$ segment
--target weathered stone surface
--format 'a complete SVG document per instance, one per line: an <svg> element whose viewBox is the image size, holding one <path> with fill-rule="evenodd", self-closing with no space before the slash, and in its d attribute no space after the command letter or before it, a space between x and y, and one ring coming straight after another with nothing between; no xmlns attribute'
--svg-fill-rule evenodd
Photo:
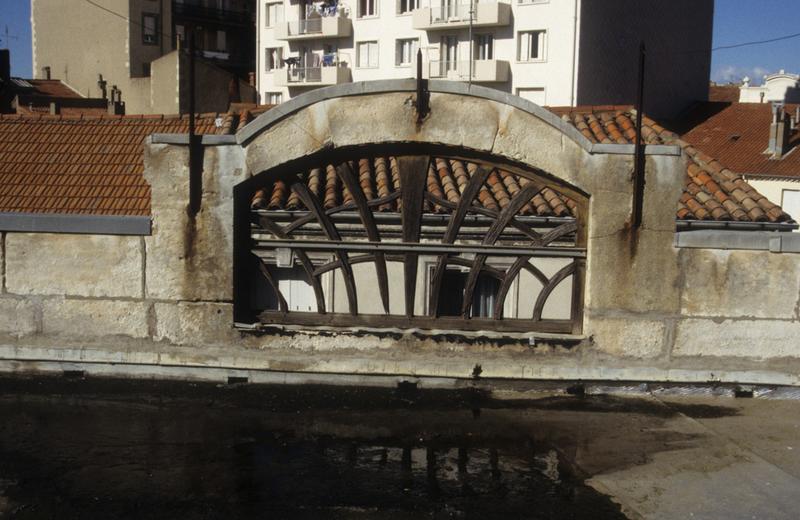
<svg viewBox="0 0 800 520"><path fill-rule="evenodd" d="M679 275L677 253L670 243L674 233L641 229L634 243L630 229L624 228L614 234L592 238L589 243L586 305L593 310L617 310L640 313L653 312L677 314L679 307L678 279Z"/></svg>
<svg viewBox="0 0 800 520"><path fill-rule="evenodd" d="M231 304L197 303L178 303L174 304L159 303L155 305L156 330L154 339L180 345L208 346L229 344L240 341L240 334L233 329L233 309Z"/></svg>
<svg viewBox="0 0 800 520"><path fill-rule="evenodd" d="M152 187L153 234L145 239L146 247L147 296L151 298L179 300L231 300L232 286L233 187L244 179L243 157L238 147L206 147L204 159L203 194L201 211L193 217L188 214L188 169L180 165L189 158L179 150L166 150L159 145L150 145L146 155L145 174Z"/></svg>
<svg viewBox="0 0 800 520"><path fill-rule="evenodd" d="M36 322L36 305L29 300L9 297L0 297L0 333L9 334L15 336L22 336L35 333L37 329Z"/></svg>
<svg viewBox="0 0 800 520"><path fill-rule="evenodd" d="M148 309L150 304L143 302L138 302L107 300L94 300L54 298L44 300L42 304L42 315L43 333L48 334L75 337L129 336L135 338L144 338L148 336Z"/></svg>
<svg viewBox="0 0 800 520"><path fill-rule="evenodd" d="M665 326L663 321L646 320L639 318L593 318L587 321L587 334L593 337L592 350L621 357L648 358L658 357L663 353Z"/></svg>
<svg viewBox="0 0 800 520"><path fill-rule="evenodd" d="M9 294L66 295L97 297L142 297L142 261L139 237L52 234L40 233L8 233L6 239L6 283Z"/></svg>
<svg viewBox="0 0 800 520"><path fill-rule="evenodd" d="M288 118L279 121L248 144L246 150L246 161L249 172L254 175L280 164L315 152L330 144L331 134L328 118L327 101L304 108Z"/></svg>
<svg viewBox="0 0 800 520"><path fill-rule="evenodd" d="M684 276L681 298L681 313L690 316L712 316L778 318L791 319L796 317L800 295L800 255L790 254L777 254L766 251L735 251L700 249L680 249L680 263Z"/></svg>
<svg viewBox="0 0 800 520"><path fill-rule="evenodd" d="M504 107L500 112L499 129L493 144L492 152L538 168L583 190L588 192L587 179L583 178L581 171L585 166L584 162L588 157L588 153L578 144L548 123L531 114L522 112L512 107Z"/></svg>
<svg viewBox="0 0 800 520"><path fill-rule="evenodd" d="M749 357L761 359L788 357L798 357L797 347L800 336L800 322L773 320L734 320L686 319L678 323L676 338L672 356L737 357Z"/></svg>

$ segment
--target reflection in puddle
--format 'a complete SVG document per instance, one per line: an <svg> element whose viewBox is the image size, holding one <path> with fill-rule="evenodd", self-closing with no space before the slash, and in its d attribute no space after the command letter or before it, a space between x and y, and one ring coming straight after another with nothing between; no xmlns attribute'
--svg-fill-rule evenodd
<svg viewBox="0 0 800 520"><path fill-rule="evenodd" d="M398 400L384 390L305 389L265 388L242 391L185 384L176 394L176 384L124 383L110 386L88 381L0 382L0 518L593 518L624 518L609 499L582 485L559 454L570 450L538 440L515 420L524 410L488 410L474 415L475 402L453 402L451 393L441 400L432 399L422 404Z"/></svg>

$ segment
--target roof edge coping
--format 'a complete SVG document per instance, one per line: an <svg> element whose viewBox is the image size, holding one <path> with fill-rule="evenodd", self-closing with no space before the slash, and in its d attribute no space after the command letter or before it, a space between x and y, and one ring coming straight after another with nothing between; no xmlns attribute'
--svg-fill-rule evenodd
<svg viewBox="0 0 800 520"><path fill-rule="evenodd" d="M245 145L265 129L275 123L309 106L322 101L336 98L394 92L416 92L417 82L414 78L353 82L313 90L296 97L269 110L259 116L252 122L246 125L235 134L238 144ZM560 117L546 109L528 100L495 89L448 80L428 80L428 92L463 95L485 99L512 106L537 117L564 133L588 152L592 153L592 143L572 125L564 121ZM599 149L596 153L612 153ZM617 153L629 153L621 151Z"/></svg>
<svg viewBox="0 0 800 520"><path fill-rule="evenodd" d="M91 215L79 214L41 213L23 213L1 212L0 217L0 231L9 232L26 232L49 233L115 235L131 235L138 236L151 235L151 218L147 216Z"/></svg>

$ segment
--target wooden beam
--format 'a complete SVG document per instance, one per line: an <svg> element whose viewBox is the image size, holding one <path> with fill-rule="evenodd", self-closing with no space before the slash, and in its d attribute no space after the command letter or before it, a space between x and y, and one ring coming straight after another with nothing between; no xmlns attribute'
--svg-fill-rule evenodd
<svg viewBox="0 0 800 520"><path fill-rule="evenodd" d="M431 158L427 156L402 156L397 158L401 187L401 197L402 207L401 212L403 241L409 243L415 243L419 241L426 179ZM406 256L404 267L405 301L406 316L410 318L414 315L414 309L419 255L410 251Z"/></svg>
<svg viewBox="0 0 800 520"><path fill-rule="evenodd" d="M324 294L321 284L318 277L314 275L314 268L312 263L306 252L301 250L294 251L306 274L309 283L313 288L317 305L318 312L322 314L326 314L326 308ZM259 225L280 239L288 240L289 238L283 228L263 215L259 217Z"/></svg>
<svg viewBox="0 0 800 520"><path fill-rule="evenodd" d="M328 218L316 197L312 195L305 184L299 179L291 185L291 189L298 195L303 203L312 213L324 231L329 240L339 241L341 238L333 223ZM347 252L339 249L336 254L342 265L342 270L349 306L349 310L352 315L358 314L357 299L354 276L348 258Z"/></svg>
<svg viewBox="0 0 800 520"><path fill-rule="evenodd" d="M347 189L350 193L357 208L368 237L371 242L380 242L381 240L371 209L369 208L367 199L349 163L345 162L336 169L337 174L340 178ZM389 293L387 269L385 257L383 252L378 251L374 255L374 259L378 283L379 292L385 313L389 315Z"/></svg>

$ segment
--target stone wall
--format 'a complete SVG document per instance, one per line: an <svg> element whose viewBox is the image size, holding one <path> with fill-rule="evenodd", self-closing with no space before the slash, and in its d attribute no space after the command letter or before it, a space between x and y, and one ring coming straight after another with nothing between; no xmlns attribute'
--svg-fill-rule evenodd
<svg viewBox="0 0 800 520"><path fill-rule="evenodd" d="M649 155L643 229L634 234L629 228L632 159L628 152L594 153L555 121L490 100L441 93L431 98L432 114L420 130L406 120L406 92L327 100L301 109L291 118L271 123L247 143L205 147L202 209L197 216L188 215L188 148L152 142L145 146L145 177L152 187L152 236L143 237L4 233L0 242L0 370L56 370L71 367L125 375L200 377L203 373L244 375L257 381L264 373L387 375L403 378L429 377L470 378L477 364L486 378L585 380L623 380L800 384L800 357L795 348L800 331L800 254L675 247L674 205L662 202L677 199L684 168L680 155ZM456 146L466 141L470 148L534 165L590 195L588 211L588 251L584 326L582 336L525 335L516 337L458 334L436 335L301 331L266 335L243 332L233 327L233 188L280 163L333 146L414 139ZM462 133L476 115L483 115L474 133ZM388 122L375 128L377 114ZM295 125L315 131L300 134Z"/></svg>

